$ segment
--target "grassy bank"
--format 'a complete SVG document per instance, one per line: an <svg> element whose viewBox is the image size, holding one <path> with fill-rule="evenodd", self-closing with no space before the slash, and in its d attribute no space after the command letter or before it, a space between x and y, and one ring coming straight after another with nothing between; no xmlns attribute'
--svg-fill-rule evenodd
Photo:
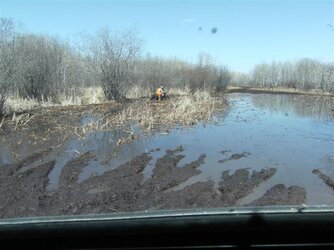
<svg viewBox="0 0 334 250"><path fill-rule="evenodd" d="M49 99L45 99L39 102L35 99L23 98L13 95L8 97L5 103L5 113L8 114L28 112L34 110L41 108L56 107L62 107L71 106L97 104L106 103L103 91L101 87L90 87L88 88L76 89L75 94L69 95L60 94L55 98L53 100ZM149 98L155 89L144 88L136 86L131 87L126 94L126 98L132 100L142 98ZM190 88L169 88L168 91L168 95L173 96L187 96L190 92Z"/></svg>
<svg viewBox="0 0 334 250"><path fill-rule="evenodd" d="M130 99L120 102L104 102L93 100L83 105L81 101L57 103L47 102L38 103L31 100L13 100L11 108L13 112L4 119L0 119L0 132L4 135L3 131L11 132L28 131L32 130L36 132L35 136L42 138L47 138L49 134L60 133L60 138L75 135L84 138L87 133L102 131L108 131L116 127L125 128L134 123L143 129L148 131L158 129L169 129L177 125L190 126L202 121L207 121L211 119L214 112L223 112L227 105L225 96L214 97L207 91L197 91L193 93L185 95L172 95L169 99L165 99L160 102L155 100L151 100L147 97ZM46 130L48 135L43 135ZM25 108L30 112L24 112ZM180 89L178 93L182 93Z"/></svg>

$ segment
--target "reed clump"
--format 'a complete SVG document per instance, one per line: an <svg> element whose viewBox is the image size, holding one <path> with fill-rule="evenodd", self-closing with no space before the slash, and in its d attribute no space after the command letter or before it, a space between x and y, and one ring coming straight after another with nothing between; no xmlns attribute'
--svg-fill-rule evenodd
<svg viewBox="0 0 334 250"><path fill-rule="evenodd" d="M160 102L154 101L148 101L138 105L136 104L130 105L117 114L116 119L118 124L123 124L129 121L136 121L144 129L149 130L157 128L174 126L177 125L183 125L188 126L193 125L201 121L207 121L211 119L213 113L224 110L226 107L225 99L221 97L212 97L208 91L197 91L193 93L183 96L179 96L174 98L166 99Z"/></svg>

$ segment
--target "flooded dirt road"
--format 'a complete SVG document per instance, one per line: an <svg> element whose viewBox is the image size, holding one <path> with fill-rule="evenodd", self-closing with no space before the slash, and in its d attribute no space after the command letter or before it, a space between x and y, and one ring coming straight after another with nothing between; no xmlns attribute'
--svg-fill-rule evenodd
<svg viewBox="0 0 334 250"><path fill-rule="evenodd" d="M334 205L334 153L334 99L330 97L235 93L228 96L229 109L223 114L216 113L209 123L200 123L191 127L163 128L153 133L143 132L136 123L122 127L116 127L109 130L88 132L83 135L53 132L46 125L44 136L40 131L33 134L41 140L29 142L21 138L31 138L32 128L3 135L0 141L0 214L0 218L26 216L80 214L165 209L206 207L284 205ZM74 122L86 126L100 114L84 110L78 115L70 117ZM67 119L65 111L63 119Z"/></svg>

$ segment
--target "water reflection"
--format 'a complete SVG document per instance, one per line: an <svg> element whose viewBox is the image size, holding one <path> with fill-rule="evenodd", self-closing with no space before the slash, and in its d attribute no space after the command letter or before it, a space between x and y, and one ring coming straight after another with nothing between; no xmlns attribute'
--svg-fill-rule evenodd
<svg viewBox="0 0 334 250"><path fill-rule="evenodd" d="M255 106L275 113L280 112L288 115L292 113L300 117L310 117L315 119L324 120L334 120L334 111L331 109L334 108L334 98L332 97L311 96L303 95L295 95L283 94L279 95L271 94L258 94L254 95L251 95L252 102Z"/></svg>
<svg viewBox="0 0 334 250"><path fill-rule="evenodd" d="M174 128L167 133L146 134L133 124L129 127L115 128L108 131L93 131L80 138L76 136L70 137L59 147L54 148L39 160L32 163L29 167L37 166L44 161L56 160L56 164L49 176L49 189L57 188L61 171L68 162L89 151L93 157L79 176L79 183L93 175L100 175L119 166L144 153L149 153L152 158L144 169L144 182L150 178L155 167L157 160L163 156L167 149L174 149L182 146L183 151L178 153L185 156L176 166L181 167L197 159L202 155L206 155L203 164L197 168L202 172L174 188L178 191L198 181L211 181L217 187L221 181L223 172L228 170L231 175L238 169L249 169L249 171L273 168L277 169L275 175L255 188L253 193L243 199L239 205L247 204L259 198L275 185L282 184L288 187L293 185L297 185L305 188L307 193L307 204L334 204L334 191L330 189L316 176L311 171L316 168L334 178L333 166L334 142L334 122L332 108L333 98L305 96L258 94L230 94L229 98L230 108L224 117L216 116L218 123L199 124L190 128ZM13 162L11 153L4 145L0 145L0 166ZM95 118L86 113L80 122L83 126L87 126L91 122L97 122ZM128 138L133 132L137 138L127 143L119 144L120 139ZM17 150L29 150L20 144Z"/></svg>
<svg viewBox="0 0 334 250"><path fill-rule="evenodd" d="M154 153L154 151L161 151L153 149L150 142L154 135L147 135L137 127L132 124L127 127L117 128L107 131L96 131L86 134L83 138L73 137L69 138L61 148L54 150L45 158L48 159L56 159L56 164L49 176L49 189L54 189L58 187L58 181L61 171L68 161L72 160L89 151L95 156L83 170L79 177L79 182L83 181L92 175L98 174L102 174L107 171L114 169L130 160L134 157L150 151L154 159L160 155L159 153ZM120 141L131 137L133 132L138 138L129 143L119 144ZM151 172L146 170L146 175L150 175Z"/></svg>
<svg viewBox="0 0 334 250"><path fill-rule="evenodd" d="M13 161L11 152L10 151L8 145L4 145L6 144L0 142L0 167L8 164L12 164Z"/></svg>

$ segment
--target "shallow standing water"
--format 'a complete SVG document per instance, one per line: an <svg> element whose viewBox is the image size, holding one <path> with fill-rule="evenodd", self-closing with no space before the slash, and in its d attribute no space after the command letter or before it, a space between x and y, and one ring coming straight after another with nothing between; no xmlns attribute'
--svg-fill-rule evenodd
<svg viewBox="0 0 334 250"><path fill-rule="evenodd" d="M57 188L61 170L68 161L87 151L91 152L96 156L90 162L79 177L79 182L94 174L98 175L115 168L136 156L149 152L153 158L144 170L145 180L150 178L156 161L165 154L165 150L183 147L181 154L186 156L178 163L179 167L198 159L200 155L206 154L205 162L200 166L201 174L193 177L173 189L177 190L195 182L211 180L217 185L221 180L223 171L229 170L231 175L237 169L246 168L250 171L276 167L276 172L273 177L262 183L249 195L239 201L239 205L247 204L259 198L270 188L281 183L288 187L294 185L306 188L307 197L306 204L311 205L334 205L334 191L329 187L316 175L312 174L312 169L317 169L334 179L334 123L333 98L295 95L253 94L229 94L229 108L223 117L216 115L212 122L189 128L179 128L151 135L146 135L133 126L134 133L141 136L132 142L115 146L118 140L129 135L130 131L122 129L116 129L112 131L88 133L85 138L72 137L64 145L51 151L43 161L56 159L56 164L49 176L50 180L49 186L50 190ZM12 163L11 153L0 145L0 155L3 163ZM94 117L85 116L82 122L84 126ZM41 162L35 162L36 167Z"/></svg>
<svg viewBox="0 0 334 250"><path fill-rule="evenodd" d="M142 153L151 151L153 159L144 171L145 179L150 178L156 159L164 155L165 150L181 146L184 150L181 154L187 156L177 165L181 166L197 159L201 154L206 154L205 162L200 168L201 174L192 178L173 189L181 189L190 184L200 181L212 180L216 185L221 180L222 172L229 169L231 175L236 169L245 168L260 170L273 167L278 170L273 177L261 184L248 196L241 200L240 205L246 204L260 197L269 189L275 185L281 183L287 186L296 185L306 188L308 205L334 204L334 191L323 183L321 179L312 173L312 169L319 169L324 173L334 178L334 116L329 104L333 99L321 97L285 95L257 94L230 94L229 99L229 109L224 117L217 116L211 124L203 124L190 128L177 128L169 132L143 137L131 144L121 145L114 153L114 157L106 166L100 166L96 162L85 169L80 178L85 179L94 173L100 174L121 164ZM103 154L105 144L100 144L99 155Z"/></svg>

